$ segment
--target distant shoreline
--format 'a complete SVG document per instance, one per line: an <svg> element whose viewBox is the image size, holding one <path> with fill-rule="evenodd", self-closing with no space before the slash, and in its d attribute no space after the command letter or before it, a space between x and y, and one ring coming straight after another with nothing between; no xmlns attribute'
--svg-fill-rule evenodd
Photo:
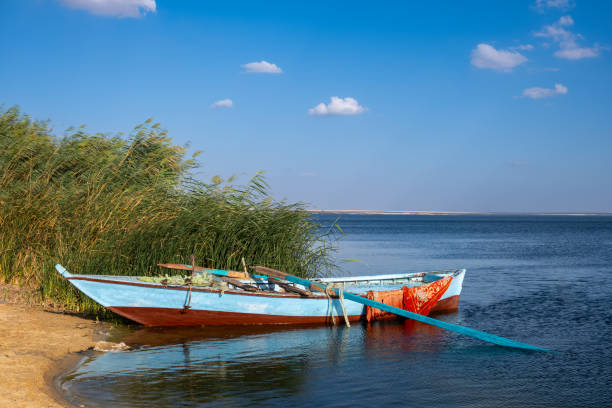
<svg viewBox="0 0 612 408"><path fill-rule="evenodd" d="M612 213L564 213L542 212L471 212L449 211L424 211L402 210L319 210L307 210L311 213L316 214L336 214L341 215L345 214L358 215L503 215L507 216L511 215L518 216L612 216Z"/></svg>

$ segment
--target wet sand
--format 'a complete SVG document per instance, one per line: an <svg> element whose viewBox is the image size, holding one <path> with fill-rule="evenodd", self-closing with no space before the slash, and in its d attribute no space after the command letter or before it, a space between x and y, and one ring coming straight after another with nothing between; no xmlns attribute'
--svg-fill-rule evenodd
<svg viewBox="0 0 612 408"><path fill-rule="evenodd" d="M63 399L54 388L54 381L57 376L75 364L81 357L75 353L88 349L104 336L106 329L106 324L76 316L57 312L46 311L41 308L18 304L2 303L0 300L0 380L3 390L0 394L0 407L71 407L72 405Z"/></svg>

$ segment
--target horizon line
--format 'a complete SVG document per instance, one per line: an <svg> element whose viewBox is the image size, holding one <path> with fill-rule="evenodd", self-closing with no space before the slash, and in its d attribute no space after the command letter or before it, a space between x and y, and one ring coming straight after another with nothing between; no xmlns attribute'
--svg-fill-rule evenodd
<svg viewBox="0 0 612 408"><path fill-rule="evenodd" d="M436 210L429 210L425 211L421 210L332 210L308 209L307 211L311 213L326 214L344 214L367 215L529 215L552 216L612 216L612 212L576 212L526 211L517 212L507 211L458 211Z"/></svg>

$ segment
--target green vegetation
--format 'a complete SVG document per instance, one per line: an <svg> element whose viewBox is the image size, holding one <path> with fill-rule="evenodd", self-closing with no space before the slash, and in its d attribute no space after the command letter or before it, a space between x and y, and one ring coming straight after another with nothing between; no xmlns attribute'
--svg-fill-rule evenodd
<svg viewBox="0 0 612 408"><path fill-rule="evenodd" d="M156 275L161 273L156 263L189 263L189 255L194 254L199 265L242 271L241 256L251 265L260 264L305 277L312 277L333 267L330 255L334 248L301 205L274 201L268 195L266 182L259 173L245 186L234 185L232 179L225 182L218 177L207 183L194 179L193 172L198 165L194 158L185 158L185 148L173 145L165 130L150 120L139 126L126 138L88 133L82 128L69 130L61 139L53 135L48 123L33 120L15 108L0 110L0 281L36 289L42 298L76 311L95 313L105 312L92 301L82 296L54 271L54 264L60 263L73 273L129 275Z"/></svg>

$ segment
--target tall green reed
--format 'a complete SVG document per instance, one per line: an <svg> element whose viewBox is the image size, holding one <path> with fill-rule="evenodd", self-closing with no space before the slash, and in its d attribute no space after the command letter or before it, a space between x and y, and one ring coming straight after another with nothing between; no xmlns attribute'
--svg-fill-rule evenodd
<svg viewBox="0 0 612 408"><path fill-rule="evenodd" d="M13 107L0 111L0 280L36 289L42 298L76 311L103 313L101 308L75 290L54 271L54 263L61 263L73 273L128 275L149 275L161 273L156 263L187 262L190 254L195 254L199 264L217 268L240 269L243 256L249 264L261 264L306 277L324 274L334 267L331 255L335 249L331 237L323 233L302 205L275 201L268 195L268 187L262 174L258 173L245 185L234 185L232 178L226 182L215 176L209 184L193 177L193 172L198 166L195 155L187 159L185 148L173 144L166 131L149 119L126 137L87 133L84 128L69 129L63 137L55 137L47 122L35 121Z"/></svg>

